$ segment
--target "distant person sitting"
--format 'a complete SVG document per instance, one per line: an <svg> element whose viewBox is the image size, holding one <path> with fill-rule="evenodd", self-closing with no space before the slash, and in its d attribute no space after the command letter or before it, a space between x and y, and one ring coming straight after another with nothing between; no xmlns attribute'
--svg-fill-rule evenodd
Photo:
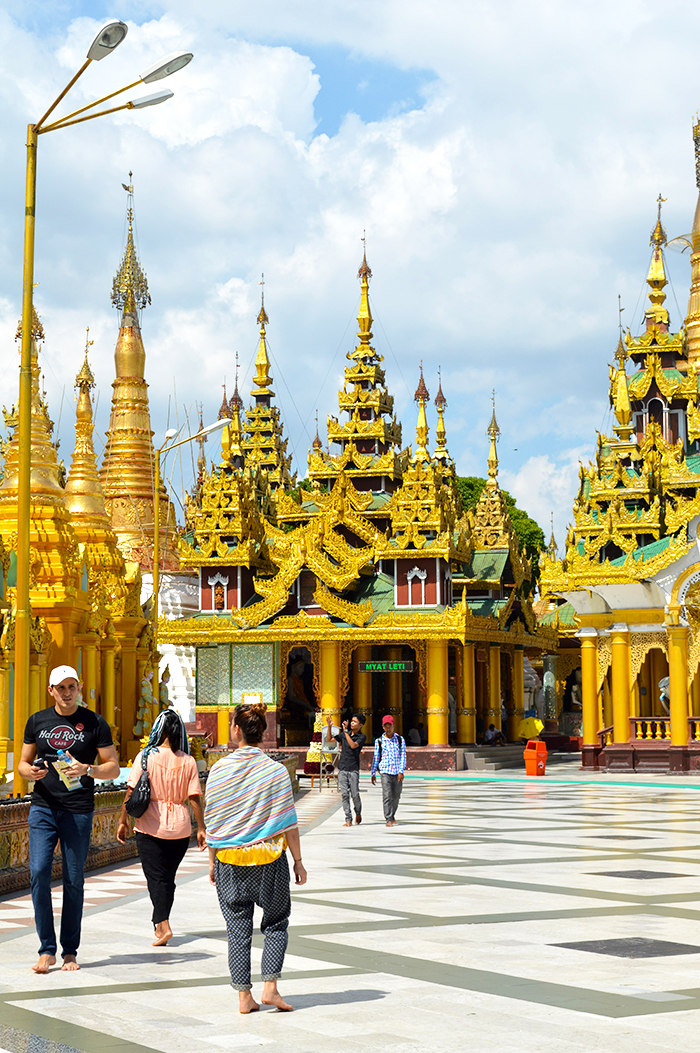
<svg viewBox="0 0 700 1053"><path fill-rule="evenodd" d="M406 739L407 745L414 746L422 746L420 731L416 728L412 727L406 734Z"/></svg>
<svg viewBox="0 0 700 1053"><path fill-rule="evenodd" d="M505 745L506 743L505 737L501 730L495 728L495 724L491 723L488 728L484 736L484 741L485 745Z"/></svg>

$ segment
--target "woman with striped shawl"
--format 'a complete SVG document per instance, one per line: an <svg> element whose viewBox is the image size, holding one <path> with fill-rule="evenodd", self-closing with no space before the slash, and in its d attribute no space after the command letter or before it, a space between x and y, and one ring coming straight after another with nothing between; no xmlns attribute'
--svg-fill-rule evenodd
<svg viewBox="0 0 700 1053"><path fill-rule="evenodd" d="M288 938L287 932L291 906L289 869L285 849L292 853L295 883L302 886L308 878L301 860L300 840L290 780L286 768L265 755L259 747L266 727L266 706L260 703L239 705L234 712L232 735L235 750L212 767L207 780L205 814L210 860L209 876L216 889L227 928L232 986L239 991L240 1013L250 1013L261 1008L252 995L251 972L251 952L254 904L263 909L261 928L264 938L261 970L264 987L261 1002L289 1012L293 1007L283 1000L277 989L277 981L281 975Z"/></svg>

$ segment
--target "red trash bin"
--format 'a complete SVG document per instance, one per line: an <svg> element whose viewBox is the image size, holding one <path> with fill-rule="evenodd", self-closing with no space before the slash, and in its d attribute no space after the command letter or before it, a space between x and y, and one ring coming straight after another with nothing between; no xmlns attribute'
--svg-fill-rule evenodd
<svg viewBox="0 0 700 1053"><path fill-rule="evenodd" d="M535 740L528 741L524 751L524 755L526 775L531 776L545 776L547 754L547 748L546 743Z"/></svg>

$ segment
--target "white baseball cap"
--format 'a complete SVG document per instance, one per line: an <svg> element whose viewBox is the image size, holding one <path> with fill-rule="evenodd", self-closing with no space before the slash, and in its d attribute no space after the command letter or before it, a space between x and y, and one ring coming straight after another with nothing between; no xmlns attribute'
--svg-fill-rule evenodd
<svg viewBox="0 0 700 1053"><path fill-rule="evenodd" d="M66 665L62 665L55 668L50 672L49 679L49 687L53 687L59 684L64 680L68 678L74 678L79 684L80 678L77 672L73 667Z"/></svg>

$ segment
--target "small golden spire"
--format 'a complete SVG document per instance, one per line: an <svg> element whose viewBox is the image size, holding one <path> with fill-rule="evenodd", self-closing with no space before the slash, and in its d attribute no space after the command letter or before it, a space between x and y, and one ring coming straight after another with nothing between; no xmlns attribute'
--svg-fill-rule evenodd
<svg viewBox="0 0 700 1053"><path fill-rule="evenodd" d="M138 308L142 309L151 303L146 276L142 268L134 245L133 230L134 217L132 172L129 172L129 186L121 184L127 191L127 212L128 228L127 241L121 264L114 279L111 299L114 306L126 313L133 312Z"/></svg>
<svg viewBox="0 0 700 1053"><path fill-rule="evenodd" d="M499 464L496 449L496 444L500 437L500 429L497 422L495 411L495 389L493 389L491 398L492 404L492 417L486 433L490 440L490 445L487 463L488 467L488 479L485 486L489 489L495 489L499 486L497 482L498 468Z"/></svg>
<svg viewBox="0 0 700 1053"><path fill-rule="evenodd" d="M447 401L443 393L441 383L441 370L438 366L439 385L437 394L434 403L438 412L438 421L436 429L436 443L434 459L442 463L445 468L448 464L450 459L446 444L446 431L444 421L444 411L447 406Z"/></svg>
<svg viewBox="0 0 700 1053"><path fill-rule="evenodd" d="M413 461L429 461L430 457L427 448L427 443L429 431L425 410L426 404L429 399L429 392L426 386L423 374L423 366L421 360L420 369L420 379L413 399L419 404L418 418L416 429L416 452L413 457Z"/></svg>
<svg viewBox="0 0 700 1053"><path fill-rule="evenodd" d="M663 291L667 283L663 254L663 247L667 242L666 234L661 222L661 211L662 203L666 200L659 194L657 201L657 223L651 234L650 243L653 248L652 257L647 278L647 283L650 289L649 298L651 305L645 312L646 325L647 331L654 325L664 325L668 328L669 320L668 311L662 306L666 298Z"/></svg>
<svg viewBox="0 0 700 1053"><path fill-rule="evenodd" d="M44 330L40 318L37 313L34 304L32 307L32 336L36 342L43 342L45 338ZM21 340L22 336L22 321L20 318L15 335L15 340Z"/></svg>
<svg viewBox="0 0 700 1053"><path fill-rule="evenodd" d="M315 437L312 443L312 446L316 453L320 452L322 448L322 443L320 439L319 433L318 410L316 410L315 418L316 424L316 432Z"/></svg>
<svg viewBox="0 0 700 1053"><path fill-rule="evenodd" d="M264 273L261 277L261 308L257 318L260 329L259 345L255 360L255 370L254 382L256 386L251 392L252 397L258 400L272 397L275 393L270 388L272 381L270 374L270 363L267 350L265 325L270 323L265 309L264 300Z"/></svg>
<svg viewBox="0 0 700 1053"><path fill-rule="evenodd" d="M85 356L83 364L75 379L75 387L81 389L85 388L90 389L94 388L95 384L94 377L90 368L88 360L88 348L93 345L94 341L89 340L89 327L86 327L86 333Z"/></svg>
<svg viewBox="0 0 700 1053"><path fill-rule="evenodd" d="M198 462L198 470L200 477L206 465L206 459L204 451L204 445L208 440L207 435L200 435L197 440L199 448ZM203 405L200 403L198 407L199 419L198 431L201 433L204 427L203 422Z"/></svg>
<svg viewBox="0 0 700 1053"><path fill-rule="evenodd" d="M553 524L553 510L550 514L551 531L549 544L546 550L548 555L552 560L556 560L558 556L558 547L555 538Z"/></svg>

